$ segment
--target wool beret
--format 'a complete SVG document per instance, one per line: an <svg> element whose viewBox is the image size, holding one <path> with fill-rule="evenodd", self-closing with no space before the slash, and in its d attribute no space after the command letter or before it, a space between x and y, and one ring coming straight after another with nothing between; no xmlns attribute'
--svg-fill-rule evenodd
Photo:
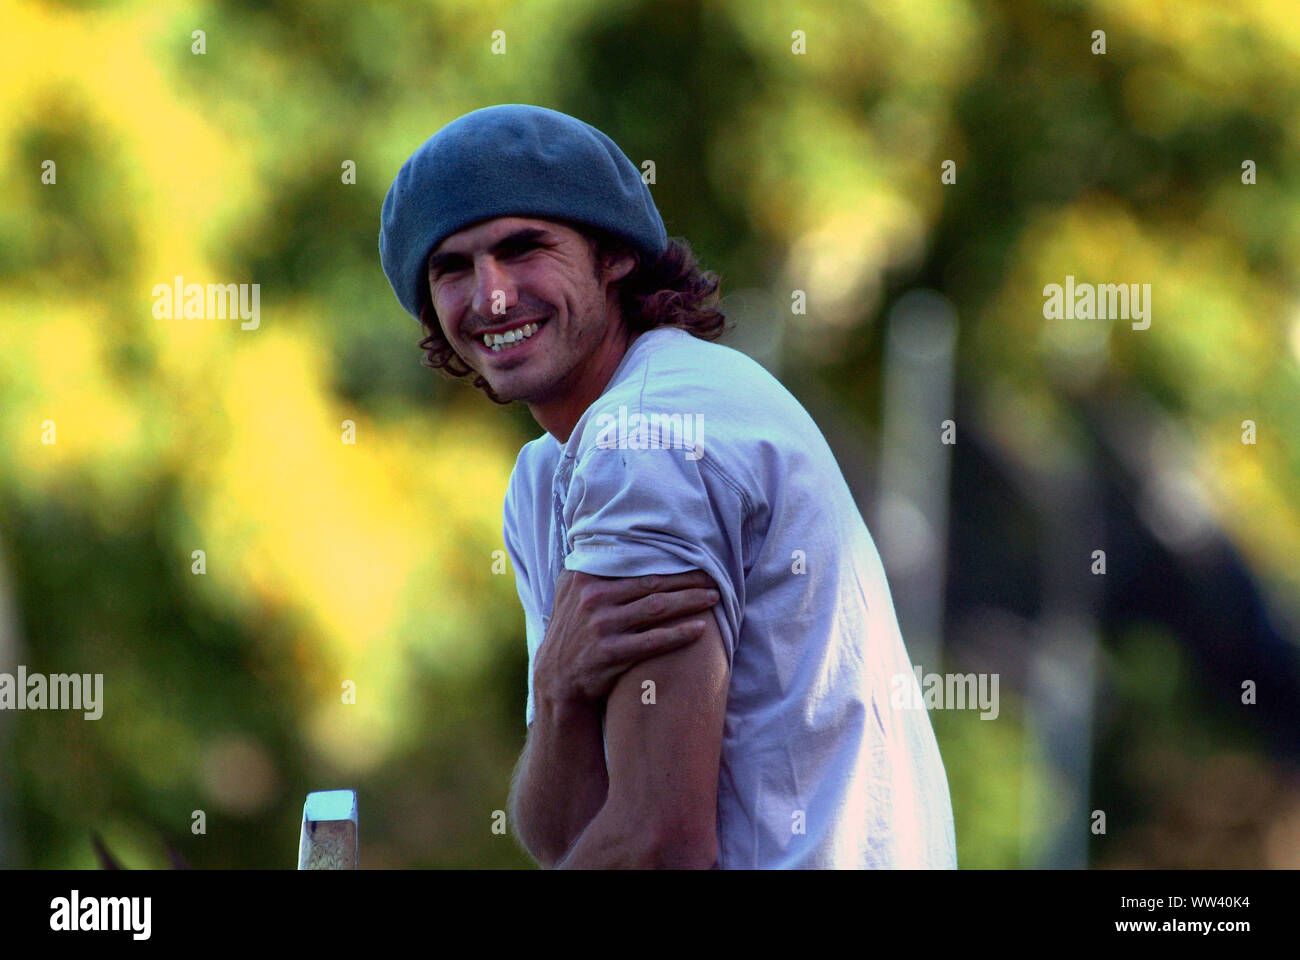
<svg viewBox="0 0 1300 960"><path fill-rule="evenodd" d="M426 269L429 253L447 237L478 222L502 216L536 217L585 224L611 233L653 259L668 245L664 224L649 190L636 167L606 134L579 119L551 109L525 104L501 104L472 111L448 123L426 141L405 161L388 191L382 207L379 244L382 267L400 303L416 320L430 297Z"/></svg>

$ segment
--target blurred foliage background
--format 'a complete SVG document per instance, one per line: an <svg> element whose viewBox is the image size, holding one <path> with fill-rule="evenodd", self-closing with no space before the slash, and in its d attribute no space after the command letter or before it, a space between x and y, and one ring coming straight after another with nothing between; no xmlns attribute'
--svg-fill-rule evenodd
<svg viewBox="0 0 1300 960"><path fill-rule="evenodd" d="M0 3L0 545L0 670L104 673L103 719L58 712L0 714L0 866L93 867L92 831L130 867L165 866L164 837L195 867L292 867L305 792L344 785L359 789L363 867L518 867L530 863L509 838L490 832L524 739L525 644L512 576L493 573L505 486L518 447L540 432L523 407L502 408L420 366L419 329L392 298L376 255L380 202L399 165L427 137L460 114L496 102L530 102L573 113L609 133L635 162L655 161L654 195L668 227L721 276L735 344L769 364L822 423L877 535L890 309L911 289L937 291L956 318L951 414L959 429L939 531L942 663L1002 676L1000 717L947 709L932 714L951 782L961 866L1300 866L1296 677L1300 536L1300 21L1290 0L1009 0L518 2L426 3ZM1152 324L1044 320L1043 286L1065 279L1152 284ZM179 276L187 282L260 284L261 327L243 331L237 319L155 319L152 288ZM1052 609L1083 615L1082 673L1037 641ZM1077 544L1052 525L1078 488L1101 491ZM1112 568L1085 589L1043 557L1063 541L1081 579L1102 545ZM1041 676L1059 676L1078 709L1054 713ZM898 556L881 546L893 584L911 590ZM1035 502L1041 476L1071 481ZM1258 682L1259 702L1242 704L1242 681ZM807 293L807 314L791 312L792 290ZM206 811L207 833L191 833L192 811ZM1052 725L1083 732L1061 747Z"/></svg>

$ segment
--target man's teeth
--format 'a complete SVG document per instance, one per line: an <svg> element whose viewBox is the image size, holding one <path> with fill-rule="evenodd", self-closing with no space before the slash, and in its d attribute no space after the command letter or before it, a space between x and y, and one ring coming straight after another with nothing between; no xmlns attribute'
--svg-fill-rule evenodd
<svg viewBox="0 0 1300 960"><path fill-rule="evenodd" d="M497 352L504 348L508 348L514 344L530 337L538 330L540 325L534 322L530 322L518 328L501 333L489 334L483 334L484 345Z"/></svg>

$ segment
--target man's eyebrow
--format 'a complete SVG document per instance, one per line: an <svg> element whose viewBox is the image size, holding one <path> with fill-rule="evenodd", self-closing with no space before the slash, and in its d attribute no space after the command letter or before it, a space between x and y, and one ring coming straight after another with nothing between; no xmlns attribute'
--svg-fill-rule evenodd
<svg viewBox="0 0 1300 960"><path fill-rule="evenodd" d="M536 241L549 242L554 239L550 232L541 228L523 228L508 234L497 241L489 251L495 256L505 249ZM452 261L463 258L464 254L452 251L433 254L429 257L427 268L430 275L438 272Z"/></svg>

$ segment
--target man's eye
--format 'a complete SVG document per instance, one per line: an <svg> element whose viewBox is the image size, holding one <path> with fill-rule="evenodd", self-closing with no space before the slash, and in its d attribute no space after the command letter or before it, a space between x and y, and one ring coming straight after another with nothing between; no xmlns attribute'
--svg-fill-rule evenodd
<svg viewBox="0 0 1300 960"><path fill-rule="evenodd" d="M542 244L535 240L507 247L502 250L502 256L511 258L523 255L541 248ZM461 272L467 267L463 261L449 261L431 272L431 279L437 280L447 275Z"/></svg>

